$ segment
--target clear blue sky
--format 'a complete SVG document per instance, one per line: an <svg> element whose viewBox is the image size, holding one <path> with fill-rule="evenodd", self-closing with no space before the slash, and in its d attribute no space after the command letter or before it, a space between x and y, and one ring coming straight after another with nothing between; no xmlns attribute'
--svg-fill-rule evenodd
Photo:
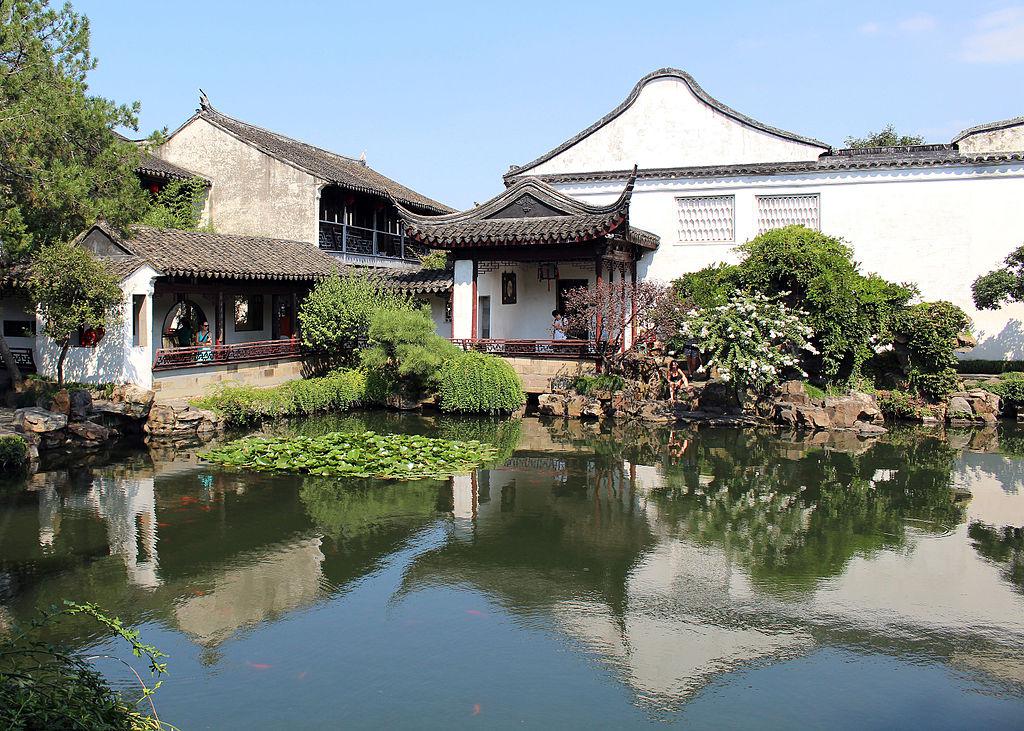
<svg viewBox="0 0 1024 731"><path fill-rule="evenodd" d="M74 0L75 8L90 17L98 68L91 78L92 92L124 102L142 102L141 132L176 127L195 110L200 86L218 109L233 116L353 157L365 150L371 167L460 209L498 193L507 165L527 162L590 124L620 102L643 74L670 65L689 71L709 93L737 110L776 126L839 145L847 134L863 134L892 120L901 132L923 134L929 142L946 142L963 127L1024 114L1024 3L994 1L913 3L711 2L461 2L193 1Z"/></svg>

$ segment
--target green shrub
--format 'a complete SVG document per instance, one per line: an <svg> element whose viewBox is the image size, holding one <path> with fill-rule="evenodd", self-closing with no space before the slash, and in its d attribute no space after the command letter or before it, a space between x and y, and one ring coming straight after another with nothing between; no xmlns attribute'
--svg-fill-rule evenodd
<svg viewBox="0 0 1024 731"><path fill-rule="evenodd" d="M886 418L907 420L916 418L918 414L918 409L913 395L904 391L894 390L879 396L877 400L878 406Z"/></svg>
<svg viewBox="0 0 1024 731"><path fill-rule="evenodd" d="M599 391L609 391L614 392L621 391L625 385L625 381L621 376L612 374L600 374L595 376L585 375L577 376L572 382L572 387L578 394L587 395Z"/></svg>
<svg viewBox="0 0 1024 731"><path fill-rule="evenodd" d="M422 256L420 262L423 269L428 270L444 270L448 265L448 252L441 250L431 250L430 252Z"/></svg>
<svg viewBox="0 0 1024 731"><path fill-rule="evenodd" d="M260 388L243 385L220 385L209 395L192 402L195 406L216 411L231 425L245 425L273 419L332 411L344 411L365 400L366 376L358 370L341 370L324 377L298 380L270 388Z"/></svg>
<svg viewBox="0 0 1024 731"><path fill-rule="evenodd" d="M471 351L460 353L446 362L440 370L439 379L440 407L442 411L460 413L510 413L520 408L525 402L525 396L520 378L511 365L499 357Z"/></svg>
<svg viewBox="0 0 1024 731"><path fill-rule="evenodd" d="M138 631L128 628L120 619L106 615L95 605L64 601L63 607L54 606L44 611L27 628L9 627L0 636L0 729L87 729L99 731L157 731L167 727L156 718L152 697L162 683L161 677L166 671L165 655L156 648L141 641ZM53 624L67 617L86 617L95 620L104 632L126 641L131 654L147 662L151 683L146 683L141 674L132 667L140 684L140 706L114 688L94 667L84 653L47 639ZM153 710L150 716L141 709Z"/></svg>
<svg viewBox="0 0 1024 731"><path fill-rule="evenodd" d="M382 392L415 399L437 391L439 371L446 362L461 353L457 346L436 334L434 323L425 309L408 309L380 310L372 316L368 334L368 346L361 354L362 365L371 376L370 392L377 399Z"/></svg>
<svg viewBox="0 0 1024 731"><path fill-rule="evenodd" d="M317 284L303 301L298 312L302 342L311 360L324 369L355 366L358 362L358 352L367 342L372 316L379 310L410 310L414 307L409 296L379 287L368 274L360 270L351 270L342 275L334 275Z"/></svg>
<svg viewBox="0 0 1024 731"><path fill-rule="evenodd" d="M805 368L831 382L845 382L860 375L863 364L874 355L874 346L889 339L893 316L915 293L914 287L889 282L876 275L862 275L852 257L852 250L841 240L801 226L790 226L765 232L739 247L742 259L738 265L716 265L685 276L673 283L683 302L701 309L711 309L722 306L740 290L780 298L789 308L805 313L803 322L814 330L813 342L820 353L802 356L801 361Z"/></svg>
<svg viewBox="0 0 1024 731"><path fill-rule="evenodd" d="M975 359L971 360L958 360L956 364L957 371L962 374L997 374L1024 371L1024 361L1014 360L988 360Z"/></svg>
<svg viewBox="0 0 1024 731"><path fill-rule="evenodd" d="M771 298L758 293L738 292L725 305L690 312L681 327L680 338L697 338L708 357L705 365L717 368L721 380L733 383L739 392L768 392L778 384L784 374L808 375L799 367L799 355L802 351L817 353L810 341L814 333L804 322L806 313L791 310L778 298Z"/></svg>
<svg viewBox="0 0 1024 731"><path fill-rule="evenodd" d="M1024 405L1024 373L1018 372L1008 372L998 383L986 384L983 388L998 395L1002 400L1002 405L1019 412Z"/></svg>
<svg viewBox="0 0 1024 731"><path fill-rule="evenodd" d="M17 435L0 435L0 473L7 472L18 472L25 468L28 458L28 447L23 438Z"/></svg>
<svg viewBox="0 0 1024 731"><path fill-rule="evenodd" d="M939 400L959 388L960 382L956 369L955 349L960 335L970 326L970 320L960 308L948 302L938 301L923 303L907 307L897 314L893 327L896 346L905 352L907 359L907 373L910 385L924 396Z"/></svg>
<svg viewBox="0 0 1024 731"><path fill-rule="evenodd" d="M815 339L821 352L822 375L829 381L842 380L859 375L862 364L874 354L873 343L878 340L887 340L893 315L916 293L912 287L889 282L875 275L865 275L859 272L850 248L841 240L801 226L790 226L765 232L739 247L743 259L739 278L743 286L770 295L782 295L789 306L807 312L807 323L815 330Z"/></svg>

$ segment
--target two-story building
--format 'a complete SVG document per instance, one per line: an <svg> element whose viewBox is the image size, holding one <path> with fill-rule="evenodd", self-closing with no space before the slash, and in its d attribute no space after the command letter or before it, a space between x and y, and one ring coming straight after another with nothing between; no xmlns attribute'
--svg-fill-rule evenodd
<svg viewBox="0 0 1024 731"><path fill-rule="evenodd" d="M344 266L368 267L389 275L381 280L430 302L439 330L450 329L450 274L418 272L422 245L407 238L399 223L396 203L419 213L444 214L451 209L375 171L363 161L343 156L221 114L202 96L200 108L159 147L144 155L137 172L141 185L155 195L171 180L197 177L207 182L199 232L138 226L120 233L100 222L81 235L79 241L105 261L119 279L124 295L120 323L106 334L89 333L73 345L64 367L68 380L90 383L132 383L157 390L159 399L198 395L214 383L230 380L269 386L302 373L297 316L298 303L315 282ZM37 324L23 292L0 290L0 315L17 359L28 369L54 376L59 349L48 338L34 336ZM205 322L209 339L196 340Z"/></svg>

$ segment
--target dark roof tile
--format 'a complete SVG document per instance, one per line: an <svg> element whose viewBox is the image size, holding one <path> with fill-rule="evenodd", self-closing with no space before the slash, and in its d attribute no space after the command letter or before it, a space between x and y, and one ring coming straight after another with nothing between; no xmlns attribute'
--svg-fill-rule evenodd
<svg viewBox="0 0 1024 731"><path fill-rule="evenodd" d="M405 205L435 213L451 212L452 208L417 192L387 177L367 166L364 162L343 156L227 116L206 103L197 115L232 135L272 156L290 163L321 179L350 190L376 195L393 197Z"/></svg>

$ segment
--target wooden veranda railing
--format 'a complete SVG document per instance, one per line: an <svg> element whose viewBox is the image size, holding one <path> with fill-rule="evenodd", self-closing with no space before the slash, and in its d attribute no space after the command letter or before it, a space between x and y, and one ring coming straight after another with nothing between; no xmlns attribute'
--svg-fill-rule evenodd
<svg viewBox="0 0 1024 731"><path fill-rule="evenodd" d="M590 340L554 340L532 339L453 339L454 343L465 350L473 350L503 356L513 356L596 359L600 355L596 343Z"/></svg>
<svg viewBox="0 0 1024 731"><path fill-rule="evenodd" d="M294 337L289 339L270 340L224 345L200 346L158 349L155 354L153 370L158 371L176 369L297 357L301 354L299 341Z"/></svg>

